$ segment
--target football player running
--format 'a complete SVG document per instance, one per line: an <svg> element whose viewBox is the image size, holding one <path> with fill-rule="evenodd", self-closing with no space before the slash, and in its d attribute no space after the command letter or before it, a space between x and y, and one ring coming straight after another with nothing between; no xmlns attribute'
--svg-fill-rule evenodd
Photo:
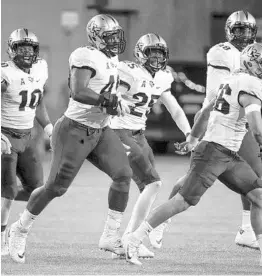
<svg viewBox="0 0 262 276"><path fill-rule="evenodd" d="M202 196L213 184L219 176L224 180L225 185L233 191L244 195L251 201L251 223L257 239L261 253L260 254L260 265L262 265L262 179L256 174L248 163L237 153L247 131L246 124L248 121L250 129L259 145L262 146L262 119L261 115L262 95L262 44L255 43L247 46L241 55L241 68L229 76L224 78L219 88L218 97L211 101L203 110L196 122L188 139L188 143L183 145L186 151L195 147L192 153L190 168L185 178L185 183L176 195L153 211L146 221L141 224L137 230L129 235L125 244L126 256L127 261L134 264L141 265L141 262L137 258L139 245L146 236L156 227L169 218L197 204ZM198 139L205 129L205 122L209 117L207 128L202 141L198 143Z"/></svg>
<svg viewBox="0 0 262 276"><path fill-rule="evenodd" d="M113 16L100 14L92 18L88 23L86 29L89 42L88 46L81 47L72 52L69 59L69 83L71 91L71 96L68 108L65 113L55 124L52 140L53 154L50 173L47 181L44 186L32 193L27 206L20 219L11 226L9 242L10 254L14 261L21 263L25 262L25 252L26 238L31 227L36 218L55 197L62 196L68 189L86 158L100 169L111 177L113 181L109 190L108 199L109 209L104 231L99 242L99 248L119 254L124 254L119 232L122 217L127 204L132 171L124 147L116 134L108 125L111 115L119 115L130 110L119 102L116 90L118 83L117 63L113 59L124 51L125 47L124 31Z"/></svg>
<svg viewBox="0 0 262 276"><path fill-rule="evenodd" d="M146 126L147 117L151 109L158 99L166 106L173 119L184 134L186 135L190 133L191 129L190 125L183 110L179 105L176 99L171 93L171 84L173 81L173 77L170 71L166 67L169 57L169 50L165 41L161 36L153 33L149 33L141 37L135 45L134 54L137 62L124 61L119 63L118 70L119 72L120 84L118 89L121 93L123 99L130 107L130 112L124 116L112 118L110 126L117 133L127 150L130 165L133 171L133 178L139 188L141 193L138 198L132 212L131 218L122 239L123 244L128 233L133 232L147 216L159 190L162 184L154 164L154 157L151 149L144 134ZM149 258L155 256L141 243L139 251L139 257Z"/></svg>
<svg viewBox="0 0 262 276"><path fill-rule="evenodd" d="M33 127L35 117L50 138L53 127L47 114L43 98L44 86L48 77L48 70L46 61L38 57L39 53L39 43L36 35L27 29L17 29L11 33L8 42L8 53L10 60L1 64L1 142L2 149L1 162L1 240L1 255L8 255L8 248L6 240L6 229L11 208L12 202L16 199L27 201L30 195L35 188L43 185L43 170L39 154L37 150L32 144L31 134ZM16 175L21 181L23 188L18 195L18 189Z"/></svg>
<svg viewBox="0 0 262 276"><path fill-rule="evenodd" d="M227 42L217 44L211 48L207 54L207 78L206 97L203 104L203 108L215 97L219 86L225 77L240 67L240 55L242 50L249 44L253 43L256 37L257 29L255 18L250 13L243 11L238 11L231 14L228 18L225 25L225 30ZM242 224L235 238L235 243L239 245L257 249L259 248L256 238L251 226L250 217L250 202L245 196L241 195L242 205L243 205L242 220ZM239 150L239 155L244 158L246 162L250 165L258 176L262 177L262 165L259 151L259 147L252 134L249 130L244 138L241 146ZM150 240L153 246L157 248L160 248L162 244L164 230L167 225L167 221L152 231L150 235ZM169 199L175 195L183 184L185 179L183 176L174 187L169 197ZM224 181L222 179L218 178L220 181ZM199 112L196 117L199 115Z"/></svg>

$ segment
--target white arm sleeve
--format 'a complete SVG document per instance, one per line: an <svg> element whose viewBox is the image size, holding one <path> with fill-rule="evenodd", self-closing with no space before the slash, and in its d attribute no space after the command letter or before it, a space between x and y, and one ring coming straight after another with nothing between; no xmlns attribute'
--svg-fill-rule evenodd
<svg viewBox="0 0 262 276"><path fill-rule="evenodd" d="M166 92L163 92L160 98L160 99L166 107L173 119L179 128L184 134L185 135L191 132L191 128L186 116L183 110L179 104L178 103L176 99L171 93L170 91Z"/></svg>

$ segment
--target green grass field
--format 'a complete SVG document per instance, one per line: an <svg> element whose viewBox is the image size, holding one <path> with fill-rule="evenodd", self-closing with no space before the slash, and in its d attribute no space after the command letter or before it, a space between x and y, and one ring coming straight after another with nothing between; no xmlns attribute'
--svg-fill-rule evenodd
<svg viewBox="0 0 262 276"><path fill-rule="evenodd" d="M174 218L164 238L164 244L163 248L155 252L155 258L151 260L143 260L143 267L131 266L123 260L111 260L111 254L98 250L98 242L103 229L104 223L107 213L107 196L110 180L107 176L93 167L90 163L86 162L81 169L72 186L62 198L55 199L40 216L34 225L28 239L26 255L26 263L22 265L14 263L9 256L2 258L1 267L2 275L88 275L92 274L101 275L105 274L124 275L160 274L165 275L187 275L191 274L204 275L262 275L262 267L259 267L259 251L249 249L236 246L234 241L237 230L241 223L241 206L240 197L229 190L218 182L205 194L198 206L192 208ZM164 156L158 156L155 161L163 182L163 187L156 201L155 206L166 200L176 180L187 171L189 159L185 157ZM126 226L134 203L138 195L138 191L134 183L132 183L129 203L123 220L122 229ZM17 219L24 208L25 202L16 202L13 206L10 218L10 223ZM49 163L45 161L45 176L47 176Z"/></svg>

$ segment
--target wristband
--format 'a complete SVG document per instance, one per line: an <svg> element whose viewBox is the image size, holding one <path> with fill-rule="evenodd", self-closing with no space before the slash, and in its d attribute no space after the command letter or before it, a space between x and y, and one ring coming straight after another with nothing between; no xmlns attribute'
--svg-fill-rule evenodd
<svg viewBox="0 0 262 276"><path fill-rule="evenodd" d="M51 123L47 124L44 128L44 131L47 135L48 137L52 136L53 129L53 125Z"/></svg>
<svg viewBox="0 0 262 276"><path fill-rule="evenodd" d="M199 140L199 138L195 137L190 134L189 134L186 140L186 141L194 146L196 146Z"/></svg>

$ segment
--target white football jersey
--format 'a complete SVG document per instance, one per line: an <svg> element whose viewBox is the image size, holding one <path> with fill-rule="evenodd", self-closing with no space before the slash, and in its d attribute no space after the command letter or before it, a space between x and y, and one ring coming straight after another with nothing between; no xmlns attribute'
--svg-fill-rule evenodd
<svg viewBox="0 0 262 276"><path fill-rule="evenodd" d="M239 95L241 91L255 96L262 101L262 81L259 79L243 72L237 72L226 78L220 87L218 97L214 106L214 110L211 112L206 133L203 140L215 142L233 151L237 152L247 131L246 126L247 120L245 114L244 108L241 107L238 101Z"/></svg>
<svg viewBox="0 0 262 276"><path fill-rule="evenodd" d="M112 59L108 58L105 54L98 50L93 47L85 46L76 49L71 55L69 59L69 63L70 71L74 68L86 68L90 69L93 73L92 78L90 79L88 87L98 94L102 94L104 92L111 92L112 94L116 94L116 89L118 81L118 75L117 66L118 62L117 59ZM101 107L90 105L84 104L76 101L72 98L70 98L69 105L65 113L65 116L82 124L95 128L100 128L104 127L108 125L110 119L110 115L106 114Z"/></svg>
<svg viewBox="0 0 262 276"><path fill-rule="evenodd" d="M216 97L218 89L224 78L232 73L236 70L240 68L240 56L241 52L230 43L227 42L217 44L211 48L207 54L207 65L208 65L207 69L206 92L206 97L204 101L203 106L204 107L215 97Z"/></svg>
<svg viewBox="0 0 262 276"><path fill-rule="evenodd" d="M48 69L46 61L40 58L37 63L33 64L30 73L26 73L16 66L13 61L2 62L1 71L1 81L7 83L7 91L1 94L1 125L4 127L19 129L28 129L33 127L36 109L37 106L40 102L43 96L44 86L48 78Z"/></svg>
<svg viewBox="0 0 262 276"><path fill-rule="evenodd" d="M120 117L114 116L111 120L110 127L114 129L130 129L132 130L145 129L146 125L147 116L151 109L163 92L171 89L171 84L173 81L173 76L169 70L161 70L156 73L154 77L142 66L130 61L119 62L118 70L120 82L120 86L122 85L127 88L127 92L121 94L122 98L129 106L131 111L130 113Z"/></svg>

